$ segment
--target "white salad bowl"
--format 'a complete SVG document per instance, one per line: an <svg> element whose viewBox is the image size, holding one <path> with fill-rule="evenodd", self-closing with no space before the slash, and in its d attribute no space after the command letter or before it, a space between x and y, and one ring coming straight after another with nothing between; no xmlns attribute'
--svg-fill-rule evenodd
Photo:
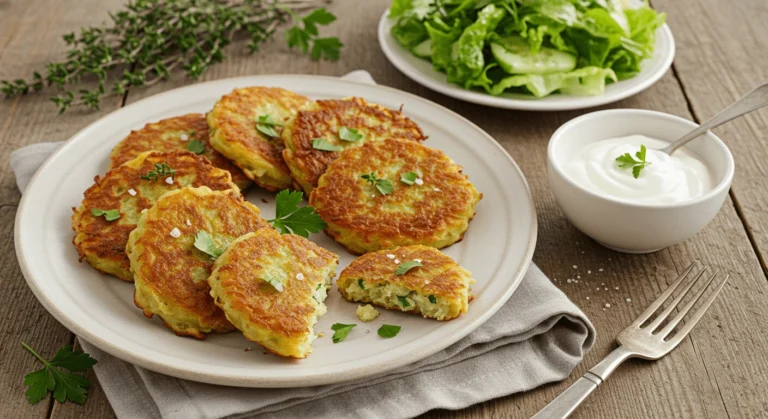
<svg viewBox="0 0 768 419"><path fill-rule="evenodd" d="M722 140L710 132L686 145L685 150L699 158L709 170L713 180L714 188L701 197L675 203L636 203L587 189L577 183L563 170L568 161L588 144L597 141L637 134L671 142L695 128L695 123L669 114L647 110L625 109L616 109L594 112L578 117L562 125L551 137L548 147L548 172L551 188L558 204L566 216L578 229L608 248L627 253L649 253L677 244L694 236L712 220L721 207L728 193L734 174L734 162L732 154Z"/></svg>

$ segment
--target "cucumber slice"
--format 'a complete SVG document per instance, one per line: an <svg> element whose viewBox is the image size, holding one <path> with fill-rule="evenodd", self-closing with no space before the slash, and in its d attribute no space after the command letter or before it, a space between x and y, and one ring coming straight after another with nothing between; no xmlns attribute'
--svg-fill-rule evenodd
<svg viewBox="0 0 768 419"><path fill-rule="evenodd" d="M491 51L501 68L509 74L547 74L572 71L577 66L577 57L568 53L545 47L541 47L537 54L533 54L525 40L519 37L495 38L491 43Z"/></svg>
<svg viewBox="0 0 768 419"><path fill-rule="evenodd" d="M415 46L411 51L417 56L423 58L429 58L432 54L432 39L428 39L423 41Z"/></svg>

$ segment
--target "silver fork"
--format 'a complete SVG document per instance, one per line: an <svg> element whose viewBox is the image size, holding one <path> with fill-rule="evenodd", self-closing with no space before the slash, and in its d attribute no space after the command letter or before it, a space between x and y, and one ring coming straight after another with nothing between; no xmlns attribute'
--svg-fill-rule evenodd
<svg viewBox="0 0 768 419"><path fill-rule="evenodd" d="M680 307L682 301L707 270L706 265L699 273L689 276L699 261L694 261L639 317L619 334L616 339L620 346L616 349L535 415L532 419L566 418L622 363L627 359L635 357L651 360L657 360L672 351L688 334L710 306L730 276L726 274L724 279L715 281L719 271L704 279L699 289L687 303ZM666 339L713 283L714 292L709 295L698 309L671 338ZM644 325L663 304L683 284L682 290L666 308L649 324ZM676 308L680 311L672 318L667 320ZM660 328L666 319L667 324Z"/></svg>

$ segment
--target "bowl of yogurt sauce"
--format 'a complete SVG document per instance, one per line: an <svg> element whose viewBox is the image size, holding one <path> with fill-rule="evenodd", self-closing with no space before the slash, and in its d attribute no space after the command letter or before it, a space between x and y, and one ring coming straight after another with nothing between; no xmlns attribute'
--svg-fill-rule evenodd
<svg viewBox="0 0 768 419"><path fill-rule="evenodd" d="M648 253L682 242L694 236L714 218L727 196L734 174L733 157L724 142L710 132L689 143L671 155L659 151L696 127L695 123L672 115L654 111L633 109L616 109L594 112L578 117L561 126L551 137L548 147L548 176L556 201L566 216L577 228L606 247L628 253Z"/></svg>

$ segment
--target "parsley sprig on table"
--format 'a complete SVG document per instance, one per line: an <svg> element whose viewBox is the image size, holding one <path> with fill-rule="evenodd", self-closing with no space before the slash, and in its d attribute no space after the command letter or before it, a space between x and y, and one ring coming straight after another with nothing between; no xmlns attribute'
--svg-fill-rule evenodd
<svg viewBox="0 0 768 419"><path fill-rule="evenodd" d="M326 224L315 211L314 207L310 206L299 207L304 193L297 191L281 190L276 197L276 217L268 221L283 234L293 233L303 237L308 237L309 233L315 233L320 231L326 227Z"/></svg>
<svg viewBox="0 0 768 419"><path fill-rule="evenodd" d="M47 86L54 86L59 93L51 98L61 113L75 105L83 105L97 110L104 96L113 94L123 96L129 87L148 86L169 78L176 69L196 80L212 65L224 61L223 47L244 38L251 53L258 51L260 45L270 38L281 25L293 24L285 34L288 45L310 55L313 60L325 59L337 61L342 44L337 37L320 37L318 27L330 24L337 18L319 5L327 4L327 0L130 0L124 9L110 14L110 21L101 26L84 27L78 32L64 34L63 39L68 47L64 60L47 64L44 71L34 72L29 79L0 80L0 90L9 98L43 90ZM96 82L94 88L88 89L81 85L90 81ZM302 17L297 14L312 11Z"/></svg>
<svg viewBox="0 0 768 419"><path fill-rule="evenodd" d="M21 342L22 346L39 360L45 367L24 376L24 385L27 386L26 395L30 404L35 404L44 398L49 391L53 393L55 399L62 403L69 400L82 405L86 401L87 391L91 384L84 376L76 373L90 369L97 361L89 355L81 351L73 351L72 346L66 346L60 349L49 362L45 359L26 343Z"/></svg>
<svg viewBox="0 0 768 419"><path fill-rule="evenodd" d="M640 145L640 151L636 152L635 156L638 160L632 157L630 153L626 153L614 159L619 163L619 167L623 169L627 169L631 168L634 178L638 178L641 172L644 168L652 163L646 161L646 154L647 150L645 145Z"/></svg>

